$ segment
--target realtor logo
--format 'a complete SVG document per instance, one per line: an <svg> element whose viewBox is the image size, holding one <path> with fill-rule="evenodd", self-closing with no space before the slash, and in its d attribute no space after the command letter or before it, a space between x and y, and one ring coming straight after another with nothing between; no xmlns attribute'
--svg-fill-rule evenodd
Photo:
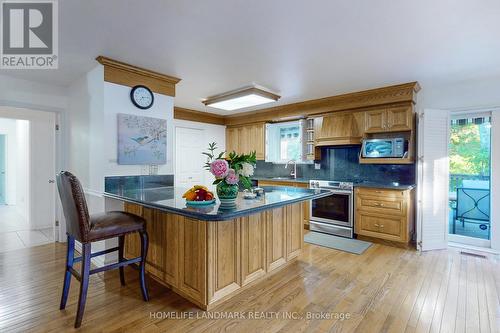
<svg viewBox="0 0 500 333"><path fill-rule="evenodd" d="M58 65L58 35L57 4L56 0L27 1L4 0L0 2L1 6L1 55L0 68L5 69L57 69Z"/></svg>

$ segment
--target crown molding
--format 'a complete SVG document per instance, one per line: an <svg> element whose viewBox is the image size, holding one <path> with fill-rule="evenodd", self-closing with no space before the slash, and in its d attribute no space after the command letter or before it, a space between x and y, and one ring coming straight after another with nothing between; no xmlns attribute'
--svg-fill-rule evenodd
<svg viewBox="0 0 500 333"><path fill-rule="evenodd" d="M174 119L191 121L198 122L214 124L221 125L225 125L225 118L224 116L206 112L197 111L189 109L178 107L174 107Z"/></svg>
<svg viewBox="0 0 500 333"><path fill-rule="evenodd" d="M131 87L138 85L145 85L154 92L170 96L175 96L175 86L181 79L146 69L135 66L109 58L103 56L99 56L95 59L104 66L104 81L119 84Z"/></svg>
<svg viewBox="0 0 500 333"><path fill-rule="evenodd" d="M337 111L359 109L392 104L400 104L409 103L416 104L416 95L421 88L417 81L408 83L396 85L340 95L296 103L267 108L254 111L225 116L226 125L238 125L250 122L255 122L285 120L293 119Z"/></svg>

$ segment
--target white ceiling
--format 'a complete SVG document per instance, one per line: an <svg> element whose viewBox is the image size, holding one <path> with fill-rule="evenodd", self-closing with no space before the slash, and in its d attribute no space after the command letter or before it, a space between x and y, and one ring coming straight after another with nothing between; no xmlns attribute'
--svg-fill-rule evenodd
<svg viewBox="0 0 500 333"><path fill-rule="evenodd" d="M230 115L235 112L207 108L200 102L204 98L255 83L277 92L282 96L278 105L382 86L419 80L425 90L426 83L445 83L500 75L500 0L420 0L416 1L384 0L253 0L172 1L148 0L60 0L59 5L60 27L59 31L60 59L58 70L0 71L0 73L27 79L62 85L67 85L95 66L95 56L102 55L178 77L183 80L177 86L176 106Z"/></svg>

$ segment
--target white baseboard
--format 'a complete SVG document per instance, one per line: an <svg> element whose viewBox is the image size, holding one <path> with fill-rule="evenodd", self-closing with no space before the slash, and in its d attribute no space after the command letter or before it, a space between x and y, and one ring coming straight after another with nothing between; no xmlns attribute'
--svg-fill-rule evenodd
<svg viewBox="0 0 500 333"><path fill-rule="evenodd" d="M56 226L52 225L45 225L43 226L37 226L31 227L31 230L37 230L50 228L54 228Z"/></svg>
<svg viewBox="0 0 500 333"><path fill-rule="evenodd" d="M500 254L500 252L497 250L490 248L488 248L476 246L464 244L452 242L448 242L448 246L458 248L473 250L481 252L484 252L494 254Z"/></svg>

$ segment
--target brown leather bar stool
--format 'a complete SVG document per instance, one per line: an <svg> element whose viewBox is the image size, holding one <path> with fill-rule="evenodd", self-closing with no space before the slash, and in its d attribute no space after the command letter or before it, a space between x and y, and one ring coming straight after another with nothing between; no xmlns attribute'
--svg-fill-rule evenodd
<svg viewBox="0 0 500 333"><path fill-rule="evenodd" d="M75 323L75 329L81 326L86 300L89 279L90 275L119 267L121 285L125 284L123 267L130 264L139 263L140 281L141 290L144 301L148 301L149 297L145 281L145 263L148 247L148 238L145 228L145 221L142 217L129 213L116 211L98 214L90 216L88 210L81 184L77 178L69 172L63 171L57 177L57 183L67 227L67 249L66 266L63 289L60 306L61 310L65 308L70 287L71 275L80 281L80 289L77 313ZM135 232L139 232L141 240L141 257L125 260L123 256L124 250L124 235ZM119 259L117 263L91 269L91 258L109 253L117 250ZM91 254L91 243L97 241L108 239L119 237L119 245L120 246ZM75 239L82 243L82 256L74 258ZM81 261L81 274L73 268L73 264Z"/></svg>

